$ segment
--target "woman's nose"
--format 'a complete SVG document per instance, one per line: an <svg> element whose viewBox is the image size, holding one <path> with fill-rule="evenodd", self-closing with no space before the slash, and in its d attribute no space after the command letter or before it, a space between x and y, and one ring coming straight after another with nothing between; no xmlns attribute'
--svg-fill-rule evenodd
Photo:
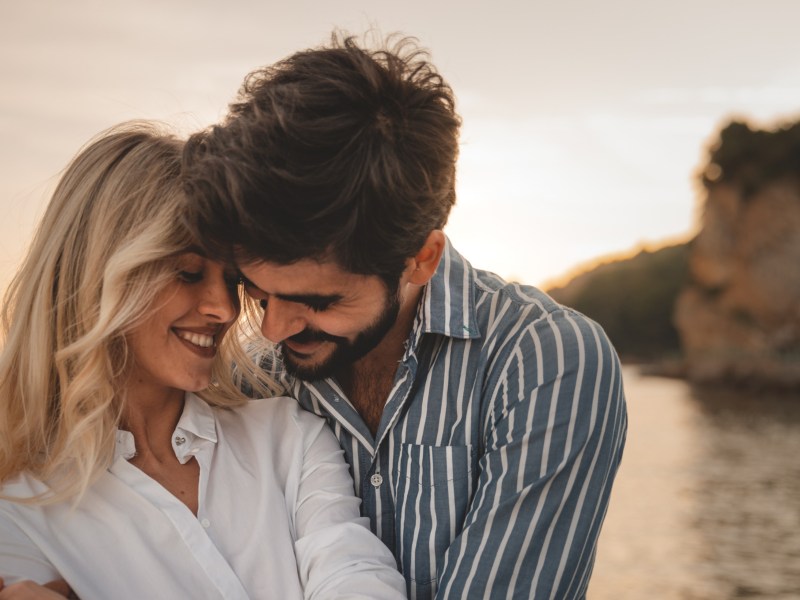
<svg viewBox="0 0 800 600"><path fill-rule="evenodd" d="M201 300L198 309L201 314L214 320L219 322L226 323L235 320L239 312L239 301L235 287L232 287L222 274L208 276Z"/></svg>

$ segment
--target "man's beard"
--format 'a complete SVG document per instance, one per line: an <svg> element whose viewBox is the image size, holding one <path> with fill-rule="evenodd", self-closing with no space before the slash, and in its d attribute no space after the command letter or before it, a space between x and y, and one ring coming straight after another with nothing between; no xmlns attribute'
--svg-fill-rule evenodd
<svg viewBox="0 0 800 600"><path fill-rule="evenodd" d="M305 365L296 362L292 355L291 350L280 344L280 348L285 369L288 373L301 379L309 381L320 380L332 376L342 368L348 367L367 354L380 343L395 323L399 314L400 304L396 293L389 293L382 311L376 320L365 329L359 332L352 342L346 338L332 335L322 331L310 329L306 329L288 339L301 343L317 341L328 341L335 345L334 349L327 359L317 364Z"/></svg>

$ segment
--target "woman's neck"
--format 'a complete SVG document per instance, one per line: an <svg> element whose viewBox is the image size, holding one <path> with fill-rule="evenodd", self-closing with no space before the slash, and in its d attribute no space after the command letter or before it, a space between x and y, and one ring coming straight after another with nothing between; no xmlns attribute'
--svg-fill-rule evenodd
<svg viewBox="0 0 800 600"><path fill-rule="evenodd" d="M156 391L145 386L127 386L125 408L120 426L133 434L136 452L129 462L157 482L184 504L196 515L199 504L199 484L200 472L199 465L194 458L183 464L178 460L172 445L172 437L183 410L186 395L182 390Z"/></svg>
<svg viewBox="0 0 800 600"><path fill-rule="evenodd" d="M181 390L157 388L140 381L125 386L125 406L119 427L133 434L138 458L151 457L160 460L173 454L171 442L172 435L183 411L185 393Z"/></svg>

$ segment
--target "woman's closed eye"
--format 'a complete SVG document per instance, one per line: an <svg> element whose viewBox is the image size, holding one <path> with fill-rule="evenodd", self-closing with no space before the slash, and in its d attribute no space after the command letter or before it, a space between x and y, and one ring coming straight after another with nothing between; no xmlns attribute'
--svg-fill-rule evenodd
<svg viewBox="0 0 800 600"><path fill-rule="evenodd" d="M197 283L202 281L204 274L202 270L198 271L182 270L179 271L177 276L179 280L188 283Z"/></svg>

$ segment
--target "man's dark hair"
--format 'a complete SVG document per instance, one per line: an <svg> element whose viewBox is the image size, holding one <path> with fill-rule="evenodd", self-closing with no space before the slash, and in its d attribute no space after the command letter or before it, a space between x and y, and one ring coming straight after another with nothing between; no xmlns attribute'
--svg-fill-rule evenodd
<svg viewBox="0 0 800 600"><path fill-rule="evenodd" d="M184 153L185 189L191 204L187 219L190 229L210 254L287 264L306 258L333 260L350 272L379 276L393 289L408 260L419 250L432 230L442 228L455 201L455 175L460 119L455 112L453 93L412 38L390 39L385 49L371 50L360 47L354 38L334 34L330 46L298 52L272 66L249 73L224 123L190 137Z"/></svg>

